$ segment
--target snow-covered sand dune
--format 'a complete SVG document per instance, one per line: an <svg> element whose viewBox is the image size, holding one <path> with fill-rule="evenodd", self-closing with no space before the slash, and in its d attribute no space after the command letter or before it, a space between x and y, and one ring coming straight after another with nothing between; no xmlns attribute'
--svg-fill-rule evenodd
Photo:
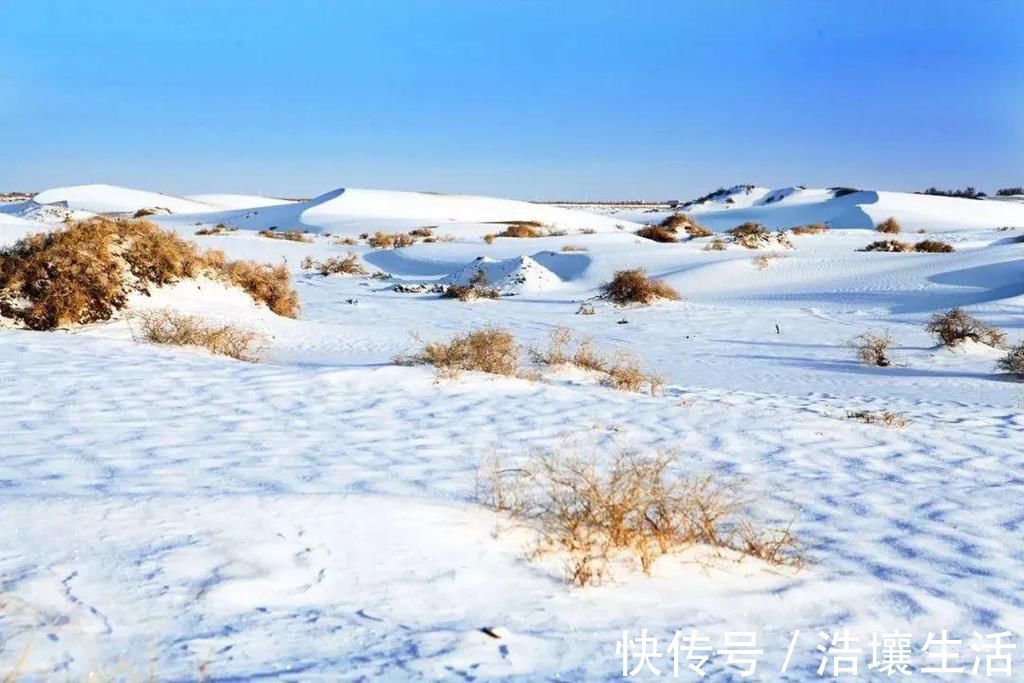
<svg viewBox="0 0 1024 683"><path fill-rule="evenodd" d="M1021 482L1024 386L993 370L1001 351L980 345L943 349L923 329L931 314L961 304L1017 341L1024 337L1024 232L1022 205L881 192L767 191L687 210L718 230L752 219L777 227L829 221L837 230L791 238L795 249L706 251L710 237L666 245L635 237L632 229L661 215L613 210L607 215L487 198L340 189L305 202L239 207L257 199L191 198L205 209L184 215L146 195L144 203L176 211L152 219L228 256L288 265L303 306L300 320L278 317L235 290L209 282L188 282L132 297L132 309L168 307L262 331L269 341L264 362L250 365L189 350L136 343L124 318L59 333L0 328L0 520L0 675L16 669L25 680L103 677L233 680L612 679L622 674L615 640L645 628L665 647L676 629L697 629L719 646L725 631L756 631L763 654L754 680L815 680L820 630L855 629L865 647L872 631L909 631L918 651L929 632L1024 632ZM708 473L744 481L751 511L761 520L793 526L811 562L799 572L695 549L657 561L651 578L623 566L607 584L582 590L563 585L560 559L526 560L529 532L510 528L475 501L476 469L486 454L517 458L540 449L576 448L604 457L621 450L678 452L681 475ZM658 397L617 392L581 375L544 369L537 381L473 374L438 381L428 369L395 365L391 359L423 343L487 325L509 328L524 346L541 346L559 325L607 353L628 349L667 381ZM615 269L641 267L677 288L685 300L625 309L595 298ZM509 297L469 303L395 291L394 284L470 282L479 270ZM868 228L892 214L905 224L901 240L944 239L956 247L953 253L868 253L857 251L881 235ZM336 237L427 225L449 239L392 250L340 243ZM888 330L894 339L891 368L858 365L846 341L868 330ZM142 198L108 190L40 195L82 210L132 211ZM350 253L392 278L324 276L300 268L304 256L322 259ZM0 241L60 223L26 204L0 213ZM530 238L481 239L514 220L536 220L569 233ZM898 430L847 419L847 410L900 412L910 423ZM271 227L316 231L307 244L257 236ZM737 669L713 654L705 680L737 681ZM220 222L243 229L222 236L193 235ZM801 630L788 674L779 675L794 630ZM593 315L575 315L584 301L594 305Z"/></svg>

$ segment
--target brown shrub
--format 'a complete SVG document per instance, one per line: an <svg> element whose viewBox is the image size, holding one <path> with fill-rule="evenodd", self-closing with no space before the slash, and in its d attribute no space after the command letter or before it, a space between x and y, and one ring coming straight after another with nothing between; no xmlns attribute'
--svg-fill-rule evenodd
<svg viewBox="0 0 1024 683"><path fill-rule="evenodd" d="M442 293L442 298L454 298L463 302L481 299L497 299L501 297L501 293L498 289L491 287L487 287L480 283L471 283L469 284L452 284L447 286Z"/></svg>
<svg viewBox="0 0 1024 683"><path fill-rule="evenodd" d="M704 250L707 251L723 251L727 250L728 246L726 241L720 238L716 238L705 245Z"/></svg>
<svg viewBox="0 0 1024 683"><path fill-rule="evenodd" d="M892 364L888 354L889 348L893 340L887 331L879 335L867 332L852 338L847 344L856 350L858 359L864 364L879 367L888 367Z"/></svg>
<svg viewBox="0 0 1024 683"><path fill-rule="evenodd" d="M602 296L620 305L631 303L649 304L658 299L679 300L680 296L672 287L662 281L649 278L641 267L637 269L623 270L615 272L611 281L601 286Z"/></svg>
<svg viewBox="0 0 1024 683"><path fill-rule="evenodd" d="M425 345L421 351L412 357L395 359L400 363L424 364L433 365L441 376L455 377L464 371L476 371L500 375L511 376L516 374L518 369L519 346L510 332L499 328L485 328L459 335L447 342L432 342Z"/></svg>
<svg viewBox="0 0 1024 683"><path fill-rule="evenodd" d="M416 240L410 235L402 233L387 233L379 231L367 238L368 243L371 248L379 249L408 247L414 244Z"/></svg>
<svg viewBox="0 0 1024 683"><path fill-rule="evenodd" d="M584 246L578 245L565 245L561 247L560 251L565 252L587 252L588 248Z"/></svg>
<svg viewBox="0 0 1024 683"><path fill-rule="evenodd" d="M949 253L954 251L954 247L947 243L934 240L924 240L914 244L914 251L920 252L937 253Z"/></svg>
<svg viewBox="0 0 1024 683"><path fill-rule="evenodd" d="M577 343L575 349L570 349L572 334L568 328L559 327L552 331L546 349L529 348L529 355L535 363L548 366L569 365L588 371L603 374L602 383L623 391L640 392L645 390L652 395L657 394L664 381L658 376L644 372L636 358L625 352L619 352L609 361L597 350L590 339L585 339Z"/></svg>
<svg viewBox="0 0 1024 683"><path fill-rule="evenodd" d="M180 314L164 309L155 311L148 311L132 316L140 321L140 331L132 330L133 338L159 344L201 347L215 354L227 356L241 361L254 362L259 359L259 352L265 342L265 338L257 332L230 325L211 324L197 316Z"/></svg>
<svg viewBox="0 0 1024 683"><path fill-rule="evenodd" d="M697 223L691 223L686 225L684 229L687 234L691 239L709 237L714 234L711 230Z"/></svg>
<svg viewBox="0 0 1024 683"><path fill-rule="evenodd" d="M822 224L810 224L810 225L794 227L791 231L793 235L808 235L821 234L828 231L828 227Z"/></svg>
<svg viewBox="0 0 1024 683"><path fill-rule="evenodd" d="M211 236L227 234L233 232L237 232L239 228L226 226L222 223L218 223L213 228L201 228L195 232L195 236Z"/></svg>
<svg viewBox="0 0 1024 683"><path fill-rule="evenodd" d="M132 217L136 219L142 218L160 213L160 209L154 208L145 207L139 209L134 213Z"/></svg>
<svg viewBox="0 0 1024 683"><path fill-rule="evenodd" d="M506 229L495 236L499 237L520 238L537 238L543 236L543 231L539 228L540 224L533 222L520 222L507 225Z"/></svg>
<svg viewBox="0 0 1024 683"><path fill-rule="evenodd" d="M782 255L771 253L761 254L753 259L753 263L758 269L763 270L767 269L775 260L782 258Z"/></svg>
<svg viewBox="0 0 1024 683"><path fill-rule="evenodd" d="M313 240L311 236L298 231L279 231L269 229L262 230L257 233L261 237L273 239L307 243L311 243Z"/></svg>
<svg viewBox="0 0 1024 683"><path fill-rule="evenodd" d="M484 234L483 241L488 244L493 244L494 241L497 235L489 233L485 235Z"/></svg>
<svg viewBox="0 0 1024 683"><path fill-rule="evenodd" d="M343 257L332 257L322 261L317 261L309 256L305 257L301 265L302 268L308 270L317 270L321 275L326 276L333 274L352 275L366 275L367 271L359 261L359 257L355 254L349 254Z"/></svg>
<svg viewBox="0 0 1024 683"><path fill-rule="evenodd" d="M874 242L859 250L865 252L889 252L900 253L913 251L914 247L908 243L897 240L880 240Z"/></svg>
<svg viewBox="0 0 1024 683"><path fill-rule="evenodd" d="M751 236L766 236L770 233L764 226L754 222L746 222L728 231L728 234L736 238Z"/></svg>
<svg viewBox="0 0 1024 683"><path fill-rule="evenodd" d="M646 390L652 396L656 395L665 382L660 376L644 372L638 359L627 352L620 352L604 367L607 377L603 383L618 390L640 393Z"/></svg>
<svg viewBox="0 0 1024 683"><path fill-rule="evenodd" d="M699 544L755 556L774 564L800 566L802 561L796 541L789 529L760 531L740 515L742 500L738 487L707 476L686 479L671 475L676 458L664 455L647 458L620 452L603 469L592 459L573 454L547 453L535 455L520 467L503 468L497 460L485 462L477 472L477 497L483 504L536 528L540 536L530 555L535 558L553 552L563 552L567 557L564 569L565 581L580 586L600 584L607 574L610 562L619 554L634 557L642 571L649 574L657 558Z"/></svg>
<svg viewBox="0 0 1024 683"><path fill-rule="evenodd" d="M358 245L358 241L354 238L350 237L336 237L332 239L333 243L340 246L354 246Z"/></svg>
<svg viewBox="0 0 1024 683"><path fill-rule="evenodd" d="M433 236L433 232L436 228L436 226L425 226L411 230L408 234L413 237L418 237L427 238Z"/></svg>
<svg viewBox="0 0 1024 683"><path fill-rule="evenodd" d="M909 420L900 414L887 410L876 412L865 410L847 411L847 418L863 422L869 424L880 424L887 427L901 429L909 424Z"/></svg>
<svg viewBox="0 0 1024 683"><path fill-rule="evenodd" d="M1024 379L1024 340L1016 345L1010 348L1005 356L997 361L997 368L1013 375L1019 379Z"/></svg>
<svg viewBox="0 0 1024 683"><path fill-rule="evenodd" d="M221 270L222 278L246 291L254 300L266 304L270 310L279 315L297 319L299 312L299 303L298 294L291 288L290 275L285 265L275 266L248 261L232 261L223 264Z"/></svg>
<svg viewBox="0 0 1024 683"><path fill-rule="evenodd" d="M656 226L646 226L636 231L636 235L656 242L667 243L677 242L678 240L674 231L664 228Z"/></svg>
<svg viewBox="0 0 1024 683"><path fill-rule="evenodd" d="M987 325L957 306L946 313L935 314L926 326L926 330L935 337L943 346L953 347L965 341L969 340L999 348L1005 347L1006 341L1004 333L998 329Z"/></svg>
<svg viewBox="0 0 1024 683"><path fill-rule="evenodd" d="M876 231L889 234L897 234L901 232L901 225L894 217L890 217L876 225Z"/></svg>
<svg viewBox="0 0 1024 683"><path fill-rule="evenodd" d="M676 212L666 217L659 223L659 227L675 232L684 227L693 223L693 222L685 213Z"/></svg>

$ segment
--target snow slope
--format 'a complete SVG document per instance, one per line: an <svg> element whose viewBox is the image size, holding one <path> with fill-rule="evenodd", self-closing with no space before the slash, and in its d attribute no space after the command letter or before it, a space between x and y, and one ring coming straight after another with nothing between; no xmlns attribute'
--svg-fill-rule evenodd
<svg viewBox="0 0 1024 683"><path fill-rule="evenodd" d="M676 629L697 629L720 646L725 631L755 631L764 653L752 681L816 680L818 630L853 629L866 649L872 630L911 632L918 669L925 636L943 629L969 641L973 632L1024 631L1021 485L1024 385L994 372L999 351L979 345L953 351L937 347L923 327L931 315L959 304L1019 341L1024 332L1024 230L994 230L987 202L884 193L828 199L792 192L770 203L705 212L803 217L884 206L906 223L953 208L936 231L904 238L940 237L957 247L949 255L858 252L878 234L858 227L792 238L795 248L762 268L742 246L706 252L707 238L664 245L632 236L623 217L556 211L569 235L481 240L501 227L483 220L545 220L542 214L507 215L513 202L444 196L445 209L417 194L344 190L301 203L153 219L229 256L288 265L303 305L298 321L275 316L232 289L208 282L184 283L132 299L133 309L167 307L259 330L269 338L264 362L252 364L135 342L126 319L53 334L0 328L0 675L17 669L21 679L298 680L608 680L622 677L615 641L648 628L663 652ZM650 578L624 566L603 586L581 589L564 586L560 559L527 560L531 532L513 527L475 503L476 470L485 454L516 460L539 450L569 448L607 458L618 450L678 452L680 476L708 473L744 481L750 512L767 523L792 524L811 562L797 573L698 549L657 561ZM667 382L658 397L617 392L581 377L539 368L537 381L475 375L439 380L428 369L391 362L421 344L489 324L508 328L524 347L539 346L561 325L608 354L629 349ZM453 214L437 231L455 239L382 251L315 233L308 244L258 237L261 224L355 234L388 225L423 225L430 210ZM640 266L678 289L685 300L640 308L614 306L595 297L613 271ZM470 279L478 268L517 296L467 303L394 291L393 284ZM858 365L846 341L862 332L885 330L894 338L891 368ZM301 260L350 254L392 278L325 276L300 269ZM910 421L905 430L847 420L847 410L897 411ZM0 239L6 244L41 224L0 213ZM738 681L737 668L713 653L705 680ZM245 230L197 238L195 230L224 220ZM800 630L789 670L780 674L794 630ZM575 315L584 300L594 305L594 315Z"/></svg>
<svg viewBox="0 0 1024 683"><path fill-rule="evenodd" d="M208 212L213 207L203 203L173 196L103 184L91 184L50 189L36 194L34 200L40 204L49 204L62 203L72 209L79 209L96 213L133 212L143 208L165 208L174 213L187 213Z"/></svg>

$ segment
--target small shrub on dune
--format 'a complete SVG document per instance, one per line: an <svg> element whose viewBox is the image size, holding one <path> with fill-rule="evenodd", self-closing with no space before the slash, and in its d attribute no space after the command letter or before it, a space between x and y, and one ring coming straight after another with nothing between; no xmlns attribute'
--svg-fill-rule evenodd
<svg viewBox="0 0 1024 683"><path fill-rule="evenodd" d="M889 367L892 363L888 355L889 349L893 340L887 331L881 335L868 332L855 337L847 343L856 351L858 359L866 365L878 367Z"/></svg>
<svg viewBox="0 0 1024 683"><path fill-rule="evenodd" d="M614 273L612 280L601 286L602 296L620 305L632 303L649 304L659 299L670 300L679 300L680 296L677 291L663 281L650 279L642 268L618 271Z"/></svg>
<svg viewBox="0 0 1024 683"><path fill-rule="evenodd" d="M329 258L323 261L317 261L308 256L302 261L301 268L308 270L315 270L324 276L335 274L348 275L366 275L367 272L360 262L359 257L355 254L349 254L343 257L339 256Z"/></svg>
<svg viewBox="0 0 1024 683"><path fill-rule="evenodd" d="M504 231L497 234L496 237L521 238L537 238L543 236L543 232L540 228L540 224L533 222L522 222L507 225Z"/></svg>
<svg viewBox="0 0 1024 683"><path fill-rule="evenodd" d="M728 245L726 241L720 238L716 238L705 245L704 250L707 251L727 251Z"/></svg>
<svg viewBox="0 0 1024 683"><path fill-rule="evenodd" d="M795 227L791 229L792 234L797 236L823 234L828 231L828 227L822 224L811 224L809 225Z"/></svg>
<svg viewBox="0 0 1024 683"><path fill-rule="evenodd" d="M232 232L237 232L239 228L226 226L222 223L220 223L210 228L201 228L195 232L195 236L212 236L228 234Z"/></svg>
<svg viewBox="0 0 1024 683"><path fill-rule="evenodd" d="M646 226L636 231L636 235L643 238L657 242L664 243L673 243L678 241L675 231L656 226Z"/></svg>
<svg viewBox="0 0 1024 683"><path fill-rule="evenodd" d="M482 238L485 243L489 245L493 243L497 235L489 233L485 235Z"/></svg>
<svg viewBox="0 0 1024 683"><path fill-rule="evenodd" d="M665 228L674 232L692 223L691 219L684 213L677 212L668 216L659 223L659 227Z"/></svg>
<svg viewBox="0 0 1024 683"><path fill-rule="evenodd" d="M257 362L260 348L265 344L265 338L257 332L230 325L210 323L197 316L180 314L168 310L146 311L135 316L139 323L139 330L132 329L134 339L152 343L203 348L212 353L248 362Z"/></svg>
<svg viewBox="0 0 1024 683"><path fill-rule="evenodd" d="M290 274L284 265L275 266L248 261L232 261L224 264L222 268L223 279L245 290L254 300L264 303L273 312L284 317L297 318L299 313L299 302L298 295L291 287Z"/></svg>
<svg viewBox="0 0 1024 683"><path fill-rule="evenodd" d="M865 252L879 252L902 253L913 251L914 247L908 243L897 240L880 240L874 242L859 250Z"/></svg>
<svg viewBox="0 0 1024 683"><path fill-rule="evenodd" d="M761 254L753 259L753 264L760 270L764 270L770 267L773 262L784 257L779 254L769 253L767 254Z"/></svg>
<svg viewBox="0 0 1024 683"><path fill-rule="evenodd" d="M468 284L452 284L447 286L442 293L442 298L453 298L463 302L471 301L481 299L497 299L501 297L501 293L498 289L477 283L472 283Z"/></svg>
<svg viewBox="0 0 1024 683"><path fill-rule="evenodd" d="M664 383L663 379L659 376L644 372L638 359L627 352L620 352L603 368L607 374L604 384L618 390L637 393L646 392L653 396L657 394Z"/></svg>
<svg viewBox="0 0 1024 683"><path fill-rule="evenodd" d="M601 584L617 557L632 557L645 574L649 574L657 558L697 545L728 549L778 565L801 566L802 560L797 541L789 530L761 529L741 515L742 497L738 486L709 476L682 478L672 473L677 461L671 456L644 457L620 451L603 467L593 458L570 453L542 453L515 467L503 467L496 459L485 462L477 473L477 497L482 503L536 529L540 535L531 555L534 559L555 552L565 554L564 577L567 583L584 586Z"/></svg>
<svg viewBox="0 0 1024 683"><path fill-rule="evenodd" d="M269 229L260 231L257 234L262 237L272 239L282 240L306 243L310 243L313 241L312 237L304 233L297 231L278 231Z"/></svg>
<svg viewBox="0 0 1024 683"><path fill-rule="evenodd" d="M693 239L706 237L710 237L714 234L711 230L697 223L691 223L683 227L688 236Z"/></svg>
<svg viewBox="0 0 1024 683"><path fill-rule="evenodd" d="M156 208L143 207L135 211L132 217L136 219L147 217L161 212Z"/></svg>
<svg viewBox="0 0 1024 683"><path fill-rule="evenodd" d="M358 241L354 238L350 237L336 237L331 240L334 244L341 246L354 246L358 245Z"/></svg>
<svg viewBox="0 0 1024 683"><path fill-rule="evenodd" d="M894 217L890 217L876 225L876 231L878 232L890 234L897 234L901 232L901 225Z"/></svg>
<svg viewBox="0 0 1024 683"><path fill-rule="evenodd" d="M944 313L935 314L926 326L926 330L931 334L943 345L949 347L954 347L968 340L998 348L1006 347L1006 341L1004 333L999 329L986 325L963 309L956 307Z"/></svg>
<svg viewBox="0 0 1024 683"><path fill-rule="evenodd" d="M847 411L847 419L855 420L869 424L877 424L892 428L901 429L905 427L909 424L909 420L902 415L888 410L872 412L867 410Z"/></svg>
<svg viewBox="0 0 1024 683"><path fill-rule="evenodd" d="M587 252L588 248L584 246L578 245L563 245L560 250L562 252Z"/></svg>
<svg viewBox="0 0 1024 683"><path fill-rule="evenodd" d="M728 234L736 238L751 236L766 236L770 233L764 226L754 222L746 222L728 231Z"/></svg>
<svg viewBox="0 0 1024 683"><path fill-rule="evenodd" d="M1024 379L1024 340L1009 349L1008 353L1002 358L997 361L997 368L1012 375L1018 379Z"/></svg>
<svg viewBox="0 0 1024 683"><path fill-rule="evenodd" d="M485 328L459 335L447 342L428 342L419 353L407 358L398 358L397 361L404 364L426 364L434 366L440 375L454 378L464 371L476 371L513 377L518 371L519 347L512 334L506 330L498 328Z"/></svg>
<svg viewBox="0 0 1024 683"><path fill-rule="evenodd" d="M433 232L437 226L425 226L411 230L408 234L413 237L429 238L433 236Z"/></svg>
<svg viewBox="0 0 1024 683"><path fill-rule="evenodd" d="M954 251L954 247L947 243L934 240L924 240L914 244L914 251L918 252L937 253L949 253Z"/></svg>
<svg viewBox="0 0 1024 683"><path fill-rule="evenodd" d="M402 233L387 233L379 231L373 235L366 238L370 247L376 249L401 248L410 246L414 244L416 240L413 236Z"/></svg>
<svg viewBox="0 0 1024 683"><path fill-rule="evenodd" d="M574 349L570 349L572 334L568 328L558 327L551 334L546 349L529 348L529 355L535 363L549 366L570 365L586 371L603 374L602 384L624 391L637 392L645 392L655 395L663 384L663 379L659 376L644 372L638 360L633 356L625 352L619 352L610 360L595 348L591 340L585 339L577 343Z"/></svg>

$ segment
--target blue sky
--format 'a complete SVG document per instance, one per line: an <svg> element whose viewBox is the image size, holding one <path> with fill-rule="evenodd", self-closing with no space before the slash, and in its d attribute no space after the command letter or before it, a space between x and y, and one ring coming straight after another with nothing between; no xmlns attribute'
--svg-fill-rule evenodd
<svg viewBox="0 0 1024 683"><path fill-rule="evenodd" d="M305 196L341 186L468 192L526 198L685 198L734 183L836 185L905 190L970 184L985 189L1024 184L1024 2L862 1L622 1L378 0L374 1L0 0L0 191L102 181L172 193L213 191Z"/></svg>

